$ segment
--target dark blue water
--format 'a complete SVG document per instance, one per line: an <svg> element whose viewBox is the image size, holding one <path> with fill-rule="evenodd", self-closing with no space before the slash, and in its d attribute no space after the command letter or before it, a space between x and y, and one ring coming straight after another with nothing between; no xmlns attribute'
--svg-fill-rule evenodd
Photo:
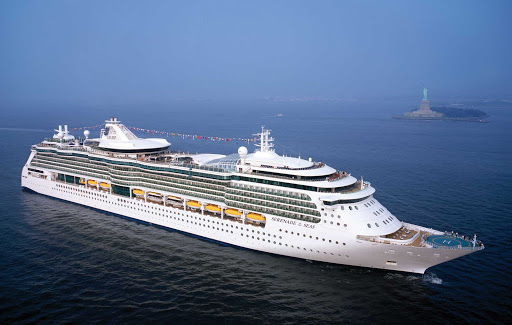
<svg viewBox="0 0 512 325"><path fill-rule="evenodd" d="M262 103L179 102L169 105L143 105L136 107L75 107L2 109L0 124L0 152L2 159L2 193L0 200L0 321L26 323L84 322L163 323L393 323L504 323L511 319L512 215L512 110L492 107L484 109L492 116L488 124L453 122L392 120L391 116L410 109L415 103L394 102L306 103ZM128 220L20 190L20 171L28 156L31 145L52 134L51 129L66 122L72 127L97 124L114 115L130 126L209 136L247 138L263 124L272 129L278 153L316 159L366 179L377 189L376 197L401 220L442 230L453 230L470 235L477 233L487 246L485 250L429 269L426 276L413 275L311 262L250 251L220 244ZM174 148L187 151L233 153L240 144L170 138ZM268 117L278 113L284 114L283 118Z"/></svg>

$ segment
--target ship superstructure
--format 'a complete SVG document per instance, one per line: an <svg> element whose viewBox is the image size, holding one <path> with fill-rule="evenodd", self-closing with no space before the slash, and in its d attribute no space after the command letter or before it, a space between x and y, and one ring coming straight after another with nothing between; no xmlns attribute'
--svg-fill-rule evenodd
<svg viewBox="0 0 512 325"><path fill-rule="evenodd" d="M136 136L115 117L107 121L98 139L89 139L89 131L84 132L85 137L80 139L70 135L67 126L52 137L32 147L30 156L22 171L22 186L35 192L135 219L245 248L304 259L333 263L419 273L434 265L483 249L483 244L478 240L402 222L374 198L375 190L370 183L320 162L279 155L274 150L270 130L262 129L259 138L258 149L251 153L243 146L233 155L205 154L188 154L170 150L170 143L163 139L143 139Z"/></svg>

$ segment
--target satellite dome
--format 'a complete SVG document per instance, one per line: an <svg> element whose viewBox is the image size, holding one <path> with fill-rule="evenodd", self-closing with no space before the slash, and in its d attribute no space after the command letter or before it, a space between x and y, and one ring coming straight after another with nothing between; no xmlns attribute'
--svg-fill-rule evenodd
<svg viewBox="0 0 512 325"><path fill-rule="evenodd" d="M245 146L241 146L240 148L239 146L238 153L242 158L246 156L248 152L248 150Z"/></svg>
<svg viewBox="0 0 512 325"><path fill-rule="evenodd" d="M90 133L90 131L88 130L86 130L84 131L84 135L87 139L89 137Z"/></svg>
<svg viewBox="0 0 512 325"><path fill-rule="evenodd" d="M64 136L63 132L58 132L58 134L57 135L60 140L62 140Z"/></svg>

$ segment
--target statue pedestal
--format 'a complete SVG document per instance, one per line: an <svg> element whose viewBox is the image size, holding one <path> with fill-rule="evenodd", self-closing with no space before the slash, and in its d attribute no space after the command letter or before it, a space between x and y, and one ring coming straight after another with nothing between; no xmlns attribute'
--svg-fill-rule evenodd
<svg viewBox="0 0 512 325"><path fill-rule="evenodd" d="M422 100L421 103L420 107L418 110L404 114L404 116L418 118L438 118L443 116L443 114L431 110L429 100Z"/></svg>
<svg viewBox="0 0 512 325"><path fill-rule="evenodd" d="M431 112L429 100L422 100L421 103L419 110L420 111Z"/></svg>

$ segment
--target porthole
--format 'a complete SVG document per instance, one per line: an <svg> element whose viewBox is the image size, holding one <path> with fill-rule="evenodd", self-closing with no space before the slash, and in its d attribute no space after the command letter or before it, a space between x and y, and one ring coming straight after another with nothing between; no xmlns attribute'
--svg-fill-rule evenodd
<svg viewBox="0 0 512 325"><path fill-rule="evenodd" d="M379 227L378 223L375 223L375 226L378 227Z"/></svg>
<svg viewBox="0 0 512 325"><path fill-rule="evenodd" d="M358 206L355 206L355 209L358 210Z"/></svg>
<svg viewBox="0 0 512 325"><path fill-rule="evenodd" d="M367 224L368 228L371 228L371 225L369 223Z"/></svg>
<svg viewBox="0 0 512 325"><path fill-rule="evenodd" d="M349 206L349 209L352 210L352 206Z"/></svg>

